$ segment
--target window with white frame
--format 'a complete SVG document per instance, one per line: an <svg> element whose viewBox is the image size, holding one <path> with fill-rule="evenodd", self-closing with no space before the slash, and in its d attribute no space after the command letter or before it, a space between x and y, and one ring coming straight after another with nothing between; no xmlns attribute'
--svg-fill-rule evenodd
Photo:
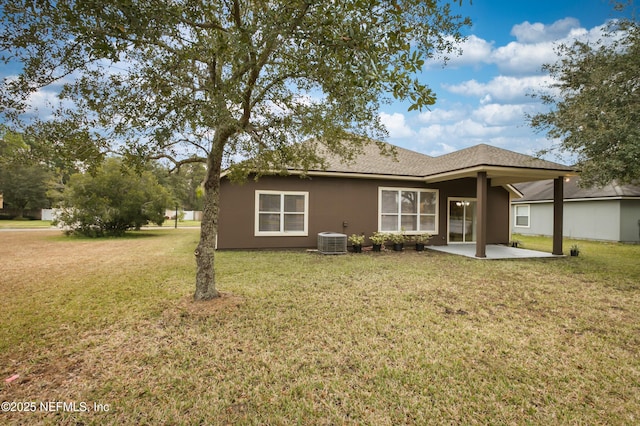
<svg viewBox="0 0 640 426"><path fill-rule="evenodd" d="M379 188L379 230L382 232L398 232L403 230L408 233L437 233L438 215L438 190L406 188Z"/></svg>
<svg viewBox="0 0 640 426"><path fill-rule="evenodd" d="M255 216L255 236L308 236L308 192L278 191L256 191L255 196L256 215Z"/></svg>
<svg viewBox="0 0 640 426"><path fill-rule="evenodd" d="M515 205L515 227L530 227L530 205Z"/></svg>

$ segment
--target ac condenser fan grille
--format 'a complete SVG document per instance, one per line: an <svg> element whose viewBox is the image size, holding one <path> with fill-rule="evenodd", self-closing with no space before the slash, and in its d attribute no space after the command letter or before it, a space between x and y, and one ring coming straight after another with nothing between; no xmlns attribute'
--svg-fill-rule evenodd
<svg viewBox="0 0 640 426"><path fill-rule="evenodd" d="M344 234L328 232L323 232L318 234L318 251L323 254L345 254L347 251L347 236Z"/></svg>

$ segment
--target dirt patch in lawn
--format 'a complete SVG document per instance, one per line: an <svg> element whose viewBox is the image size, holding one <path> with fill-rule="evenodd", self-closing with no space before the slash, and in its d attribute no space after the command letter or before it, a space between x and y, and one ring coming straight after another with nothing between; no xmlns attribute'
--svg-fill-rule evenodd
<svg viewBox="0 0 640 426"><path fill-rule="evenodd" d="M220 313L226 313L235 309L239 306L244 303L244 298L230 293L224 293L220 292L220 297L205 301L194 301L192 297L190 296L182 298L164 313L176 313L182 316L205 317Z"/></svg>

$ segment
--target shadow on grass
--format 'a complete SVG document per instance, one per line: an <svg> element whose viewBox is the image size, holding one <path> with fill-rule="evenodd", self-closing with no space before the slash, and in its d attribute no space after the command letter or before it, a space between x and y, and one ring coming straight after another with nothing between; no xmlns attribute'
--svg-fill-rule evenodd
<svg viewBox="0 0 640 426"><path fill-rule="evenodd" d="M143 230L130 230L119 236L109 235L94 237L76 234L66 234L62 230L60 234L49 237L50 240L57 241L92 241L99 242L119 240L133 240L160 237L164 236L171 232L175 232L175 230L159 230L154 229L152 230L147 229Z"/></svg>

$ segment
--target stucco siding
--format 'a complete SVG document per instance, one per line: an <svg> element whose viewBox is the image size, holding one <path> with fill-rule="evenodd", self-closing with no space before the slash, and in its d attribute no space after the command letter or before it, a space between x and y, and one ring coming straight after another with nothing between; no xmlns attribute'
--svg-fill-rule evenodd
<svg viewBox="0 0 640 426"><path fill-rule="evenodd" d="M515 233L527 235L542 235L551 236L553 233L553 205L550 203L542 203L538 204L529 204L529 227L515 227L515 207L512 208L512 231Z"/></svg>
<svg viewBox="0 0 640 426"><path fill-rule="evenodd" d="M620 235L620 216L619 201L615 200L608 201L603 200L601 201L569 201L564 203L565 209L564 213L563 236L573 238L615 241L619 241Z"/></svg>
<svg viewBox="0 0 640 426"><path fill-rule="evenodd" d="M265 176L256 181L250 181L240 185L224 181L221 190L221 201L219 225L218 248L226 249L247 248L312 248L317 246L317 234L321 232L337 232L347 234L362 234L369 235L377 229L378 186L395 187L424 187L419 184L393 181L373 181L361 179L337 179L321 177L306 178ZM304 191L309 193L308 235L299 237L285 236L254 236L255 210L255 190L288 191Z"/></svg>
<svg viewBox="0 0 640 426"><path fill-rule="evenodd" d="M621 222L622 218L620 200L583 200L579 201L565 201L563 206L563 236L570 238L612 241L621 241ZM528 228L515 226L513 222L515 215L515 206L512 206L512 232L527 235L542 235L551 236L553 232L553 205L549 202L543 203L530 203L530 224Z"/></svg>
<svg viewBox="0 0 640 426"><path fill-rule="evenodd" d="M222 183L219 219L218 249L300 248L314 248L317 244L317 234L324 231L352 234L364 234L368 236L378 229L378 192L380 187L427 188L438 190L438 232L430 242L432 244L447 244L447 197L475 197L475 179L463 179L427 185L421 182L392 180L321 177L301 178L294 176L265 176L256 181L251 179L243 184L235 184L225 179ZM308 192L308 232L306 236L255 236L255 194L257 190L266 191L299 191ZM489 216L487 227L487 243L507 243L509 238L509 200L508 193L503 187L490 187L488 192Z"/></svg>

